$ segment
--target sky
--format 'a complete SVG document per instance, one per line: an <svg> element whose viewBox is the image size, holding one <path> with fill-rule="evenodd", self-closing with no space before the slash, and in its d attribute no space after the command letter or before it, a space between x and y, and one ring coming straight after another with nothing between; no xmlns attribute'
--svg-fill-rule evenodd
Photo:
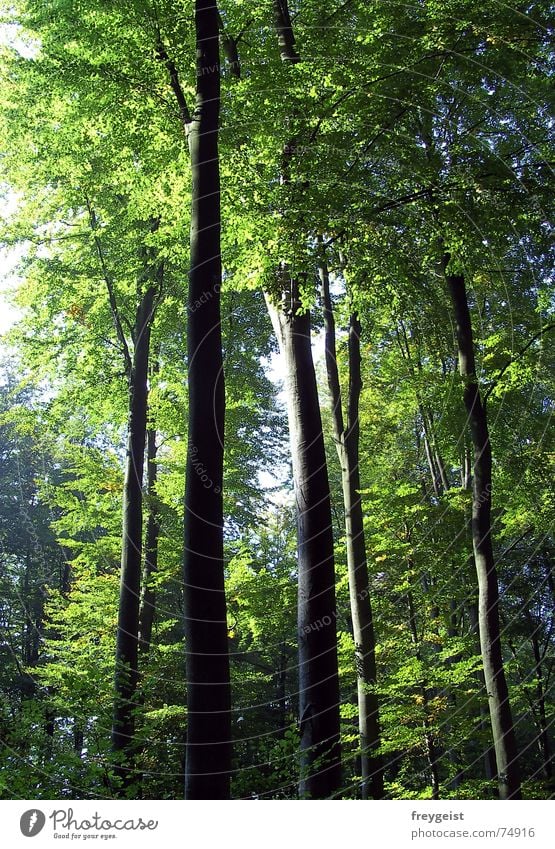
<svg viewBox="0 0 555 849"><path fill-rule="evenodd" d="M15 267L23 252L16 249L8 249L0 247L0 334L4 334L13 324L17 319L19 314L17 310L9 304L9 293L17 286L18 280L14 273ZM0 45L8 46L14 48L23 56L28 57L36 53L36 46L21 38L20 33L20 28L15 24L3 21L0 25ZM15 209L15 199L9 191L0 198L0 219L9 217L10 213ZM0 346L4 347L1 339Z"/></svg>
<svg viewBox="0 0 555 849"><path fill-rule="evenodd" d="M6 248L0 246L0 334L4 334L18 318L19 313L9 302L10 293L17 287L19 281L15 273L15 268L23 253L23 248ZM15 210L15 199L9 194L0 199L0 220L9 218L10 214Z"/></svg>
<svg viewBox="0 0 555 849"><path fill-rule="evenodd" d="M19 252L13 249L0 249L0 334L4 334L13 324L17 319L20 312L9 303L10 294L18 284L18 280L14 273L14 269L19 257Z"/></svg>

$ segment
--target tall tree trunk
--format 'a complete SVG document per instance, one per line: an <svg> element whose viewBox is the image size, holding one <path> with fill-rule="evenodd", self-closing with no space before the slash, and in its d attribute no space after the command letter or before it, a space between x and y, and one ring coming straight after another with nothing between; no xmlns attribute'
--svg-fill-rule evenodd
<svg viewBox="0 0 555 849"><path fill-rule="evenodd" d="M298 530L299 705L301 738L301 776L299 790L301 797L320 799L333 796L340 788L341 772L338 663L337 654L335 580L330 495L318 394L311 345L310 312L301 312L298 281L291 279L283 282L283 301L278 307L267 297L268 307L285 364L290 438L293 463Z"/></svg>
<svg viewBox="0 0 555 849"><path fill-rule="evenodd" d="M424 716L423 721L424 739L427 758L432 789L432 797L435 801L440 799L440 781L438 765L439 759L433 733L430 726L429 714L429 696L425 681L420 681L418 685L422 701ZM410 591L407 595L407 599L409 614L409 626L411 634L411 639L415 648L415 655L418 661L422 662L421 642L418 635L416 616L416 611L412 594Z"/></svg>
<svg viewBox="0 0 555 849"><path fill-rule="evenodd" d="M156 605L156 595L152 580L156 573L158 564L158 549L160 530L160 522L158 509L156 488L157 480L157 433L155 427L150 427L147 432L147 493L148 497L147 524L145 535L138 632L138 649L142 668L144 669L150 650ZM137 788L136 793L137 798L142 798L144 773L137 770L136 775ZM145 696L138 681L137 702L139 709L144 707ZM135 756L138 760L144 749L143 745L135 747ZM157 359L151 370L153 374L159 372ZM144 672L140 671L139 679Z"/></svg>
<svg viewBox="0 0 555 849"><path fill-rule="evenodd" d="M534 657L536 680L536 697L539 716L538 721L540 733L538 738L538 742L543 759L543 769L545 777L548 781L551 780L553 772L548 729L549 725L547 721L546 711L545 696L546 691L543 674L542 663L543 659L537 634L537 628L529 611L527 611L527 618L531 631L531 639Z"/></svg>
<svg viewBox="0 0 555 849"><path fill-rule="evenodd" d="M138 677L138 640L140 588L143 544L142 493L147 416L148 376L150 334L156 289L151 285L142 299L137 310L134 332L134 348L131 372L129 376L129 405L128 436L123 501L121 576L116 644L113 721L112 728L112 748L115 758L115 771L121 780L124 788L132 782L133 775L136 692Z"/></svg>
<svg viewBox="0 0 555 849"><path fill-rule="evenodd" d="M142 655L147 655L150 648L156 601L152 578L156 574L158 563L158 547L160 531L160 521L157 503L157 433L155 427L150 427L147 432L147 480L148 514L145 538L144 557L139 615L139 649ZM158 364L154 363L152 370L153 374L158 371Z"/></svg>
<svg viewBox="0 0 555 849"><path fill-rule="evenodd" d="M448 272L449 254L443 257L444 270L453 307L458 349L459 370L464 382L464 402L470 426L473 455L472 538L479 592L479 628L481 649L498 773L499 794L501 799L520 799L520 784L515 737L501 650L499 619L499 591L492 544L491 512L492 490L492 456L486 410L483 404L476 375L472 327L464 276Z"/></svg>
<svg viewBox="0 0 555 849"><path fill-rule="evenodd" d="M437 498L449 489L450 485L444 462L436 440L432 411L426 405L421 396L421 392L417 389L416 394L422 427L426 457L430 472L434 493ZM407 365L410 374L413 378L417 378L417 373L422 377L422 364L418 356L415 364L411 353L410 340L404 321L400 320L401 335L397 329L396 334L399 347L402 356Z"/></svg>
<svg viewBox="0 0 555 849"><path fill-rule="evenodd" d="M295 48L295 40L287 0L273 0L275 26L278 37L281 59L285 62L296 63L301 60Z"/></svg>
<svg viewBox="0 0 555 849"><path fill-rule="evenodd" d="M335 322L330 294L329 273L324 261L320 268L324 307L326 368L332 413L334 439L341 467L345 520L346 546L351 616L355 649L360 746L361 790L362 798L383 799L383 772L381 758L375 753L380 744L379 713L377 694L373 690L376 684L375 638L371 606L362 509L359 461L359 402L362 385L360 367L360 323L356 314L351 314L349 325L349 386L346 428L344 423L339 375L337 362Z"/></svg>
<svg viewBox="0 0 555 849"><path fill-rule="evenodd" d="M220 81L218 30L218 13L214 0L195 0L195 17L197 53L197 80L196 107L189 131L192 176L191 263L188 300L188 370L189 410L184 533L185 633L187 676L187 725L185 797L189 799L226 799L230 792L231 739L231 703L223 551L223 478L224 388L220 304L221 268L220 245L220 181L218 152Z"/></svg>
<svg viewBox="0 0 555 849"><path fill-rule="evenodd" d="M284 642L281 647L279 658L279 665L275 675L278 722L278 728L280 736L284 737L287 730L286 720L287 716L287 669L289 656L286 649L286 645Z"/></svg>
<svg viewBox="0 0 555 849"><path fill-rule="evenodd" d="M484 774L487 780L493 780L497 774L497 766L495 750L492 744L492 739L490 735L491 727L489 720L489 712L485 705L485 701L482 697L482 693L487 693L483 668L476 671L476 675L480 686L479 701L479 727L484 739L489 738L487 748L483 753ZM479 627L478 604L474 599L469 605L468 611L471 631L476 636L477 646L477 653L481 653Z"/></svg>
<svg viewBox="0 0 555 849"><path fill-rule="evenodd" d="M454 774L449 784L452 789L459 789L463 779L464 765L460 750L454 748L453 745L449 745L448 752L449 761L454 770ZM448 633L449 638L455 638L460 635L457 621L458 605L456 600L452 599L450 603ZM451 712L456 716L458 711L455 692L450 692L448 698ZM460 653L455 656L448 657L445 663L448 669L455 666L462 658L462 654ZM451 730L450 723L446 723L448 734Z"/></svg>
<svg viewBox="0 0 555 849"><path fill-rule="evenodd" d="M299 283L283 266L278 272L279 303L266 293L268 309L285 363L287 378L288 414L297 514L299 667L299 706L301 741L299 793L301 797L317 799L331 797L340 789L341 765L338 662L337 655L335 577L330 493L317 386L311 347L311 320L309 311L301 308ZM292 63L299 61L287 0L273 0L274 20L282 61ZM296 141L294 137L282 150L281 184L291 186L290 164L296 150Z"/></svg>

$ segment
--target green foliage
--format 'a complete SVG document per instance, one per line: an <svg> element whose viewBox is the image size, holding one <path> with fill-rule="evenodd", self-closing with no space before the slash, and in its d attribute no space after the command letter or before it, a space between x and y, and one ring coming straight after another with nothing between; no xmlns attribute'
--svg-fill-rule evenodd
<svg viewBox="0 0 555 849"><path fill-rule="evenodd" d="M479 387L487 400L493 456L494 542L502 593L503 646L527 798L546 798L551 791L541 733L553 720L553 477L554 317L550 171L552 144L549 4L539 0L523 8L455 0L415 4L291 2L299 63L281 62L268 4L222 0L220 11L227 35L238 40L241 76L224 62L221 125L223 332L226 391L224 507L229 640L233 687L234 797L296 798L298 721L295 530L283 404L268 369L276 350L261 290L280 294L279 265L301 280L303 307L312 308L317 338L322 318L317 284L322 238L331 273L342 389L346 397L347 320L356 311L363 327L360 465L366 542L376 634L382 753L388 798L431 799L434 750L442 798L494 798L494 781L484 778L484 753L491 744L475 623L476 580L471 559L468 435L441 261L449 252L449 272L465 275L473 318ZM151 332L159 370L149 378L149 426L158 433L158 484L143 509L157 508L160 522L155 617L151 649L141 662L137 716L137 767L143 798L179 798L187 721L181 587L183 480L187 447L186 308L191 177L187 147L159 41L175 65L188 106L194 108L193 3L17 0L2 15L18 38L0 48L0 178L9 209L0 225L0 242L21 254L16 302L23 315L7 338L15 363L0 391L0 546L0 681L1 797L74 798L117 795L109 744L121 537L121 512L128 402L125 350L134 351L134 315L153 259L164 264L164 280ZM334 516L345 799L358 795L356 688L340 475L331 434L323 364L317 361Z"/></svg>

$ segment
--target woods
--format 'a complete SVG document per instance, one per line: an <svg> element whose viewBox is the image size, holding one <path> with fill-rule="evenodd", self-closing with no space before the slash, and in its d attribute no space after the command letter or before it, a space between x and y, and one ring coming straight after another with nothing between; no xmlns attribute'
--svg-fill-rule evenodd
<svg viewBox="0 0 555 849"><path fill-rule="evenodd" d="M0 799L549 799L553 794L554 493L554 387L552 25L549 4L420 3L186 0L41 0L19 0L3 7L0 29L0 244L18 279L9 296L17 314L4 335L0 390L0 658Z"/></svg>

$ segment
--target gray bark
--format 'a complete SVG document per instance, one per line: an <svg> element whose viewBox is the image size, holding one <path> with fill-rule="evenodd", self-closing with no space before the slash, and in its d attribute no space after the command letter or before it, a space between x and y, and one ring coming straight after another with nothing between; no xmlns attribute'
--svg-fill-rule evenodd
<svg viewBox="0 0 555 849"><path fill-rule="evenodd" d="M444 255L443 264L454 313L460 373L464 383L463 397L470 428L473 456L472 538L479 592L478 613L481 651L497 765L499 793L501 799L520 799L520 780L518 767L516 742L502 656L499 623L499 590L492 543L491 511L492 497L492 455L486 410L483 404L476 374L472 327L464 276L448 272L449 255Z"/></svg>
<svg viewBox="0 0 555 849"><path fill-rule="evenodd" d="M268 307L286 366L288 413L297 512L298 534L299 707L301 739L301 775L299 790L301 797L316 799L331 797L339 790L341 778L339 691L336 627L335 578L329 485L315 372L312 357L309 312L301 312L297 281L289 280L282 279L283 299L278 306L267 296Z"/></svg>
<svg viewBox="0 0 555 849"><path fill-rule="evenodd" d="M370 595L361 497L360 492L359 443L360 439L359 416L359 402L362 385L360 370L360 322L353 312L349 324L349 387L347 407L347 422L345 427L342 406L342 398L337 361L335 322L330 293L328 269L323 261L320 270L324 307L326 367L332 415L334 439L341 467L351 617L355 647L360 746L360 759L362 779L361 788L362 798L383 799L383 771L381 757L375 753L380 744L379 713L378 699L374 689L376 684L375 638Z"/></svg>

